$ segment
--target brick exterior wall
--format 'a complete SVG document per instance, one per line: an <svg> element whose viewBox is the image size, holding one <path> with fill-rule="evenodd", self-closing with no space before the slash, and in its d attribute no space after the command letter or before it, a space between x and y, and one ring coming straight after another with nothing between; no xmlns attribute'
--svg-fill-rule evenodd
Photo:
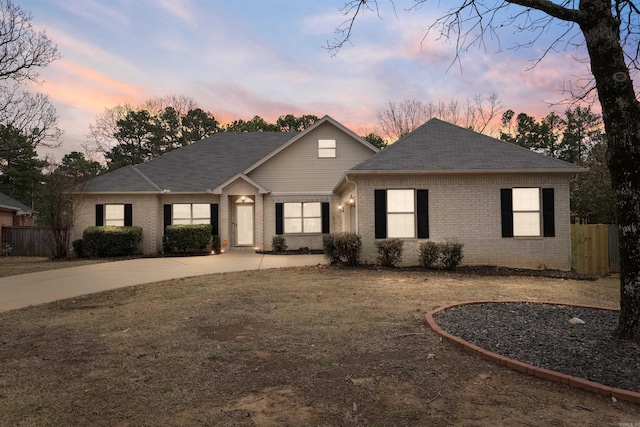
<svg viewBox="0 0 640 427"><path fill-rule="evenodd" d="M329 202L330 222L330 232L342 231L340 213L337 208L338 204L338 197L331 195L324 195L312 196L302 195L298 196L290 195L265 195L264 200L264 250L271 250L272 240L275 235L275 207L276 203L299 202ZM286 243L289 249L296 250L303 247L311 249L322 249L322 234L318 233L310 234L283 234Z"/></svg>
<svg viewBox="0 0 640 427"><path fill-rule="evenodd" d="M534 268L545 267L566 270L570 269L571 248L570 235L569 178L565 175L510 175L472 176L458 175L424 176L369 177L357 176L351 179L357 182L357 226L363 242L363 251L361 261L365 263L375 263L377 255L374 242L374 189L429 189L429 239L405 239L402 265L416 265L418 261L418 248L421 243L428 240L438 242L456 241L464 244L464 255L463 264L487 264L511 267ZM555 202L555 237L525 237L503 238L501 231L501 217L500 188L527 187L554 188ZM344 191L342 197L349 197Z"/></svg>
<svg viewBox="0 0 640 427"><path fill-rule="evenodd" d="M75 205L75 215L74 228L72 234L72 241L81 238L85 229L90 226L95 226L95 204L132 204L132 225L143 227L143 236L140 248L144 254L154 254L162 252L162 238L164 234L164 204L185 203L218 203L219 196L210 194L193 195L173 194L156 194L88 195L74 197Z"/></svg>

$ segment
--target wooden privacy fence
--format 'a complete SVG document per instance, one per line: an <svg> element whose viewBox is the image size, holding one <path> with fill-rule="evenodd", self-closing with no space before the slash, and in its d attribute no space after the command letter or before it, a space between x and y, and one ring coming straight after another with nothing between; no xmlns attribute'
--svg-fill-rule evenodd
<svg viewBox="0 0 640 427"><path fill-rule="evenodd" d="M23 227L15 226L2 226L1 230L3 255L24 256L44 256L49 257L53 256L53 252L52 237L50 229L45 227L37 227L27 226Z"/></svg>
<svg viewBox="0 0 640 427"><path fill-rule="evenodd" d="M604 224L571 224L571 231L572 255L572 269L580 273L594 275L601 275L612 273L619 272L619 259L617 226Z"/></svg>

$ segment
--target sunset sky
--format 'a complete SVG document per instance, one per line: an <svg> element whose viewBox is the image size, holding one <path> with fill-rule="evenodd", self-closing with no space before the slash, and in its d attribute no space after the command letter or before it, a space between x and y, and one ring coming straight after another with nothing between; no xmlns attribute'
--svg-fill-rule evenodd
<svg viewBox="0 0 640 427"><path fill-rule="evenodd" d="M15 2L33 15L33 23L39 29L44 29L57 45L63 57L41 71L42 83L31 88L49 95L57 110L64 133L61 148L45 152L57 158L79 148L97 115L106 108L125 103L138 104L150 98L168 95L187 95L223 123L259 115L271 122L284 114L327 114L359 133L374 131L377 124L376 112L389 100L418 99L424 102L456 99L462 103L478 94L497 93L507 108L539 116L547 115L552 109L547 103L560 101L567 96L561 89L588 71L587 65L572 58L585 58L584 52L574 50L553 52L532 70L533 61L540 57L542 48L513 50L514 41L524 42L530 34L518 35L510 28L501 33L500 42L488 40L485 49L473 49L462 55L461 65L453 64L455 49L454 43L436 39L436 32L425 39L425 28L444 11L433 7L407 12L411 0L396 0L394 10L390 2L379 0L380 16L370 13L363 15L356 23L351 41L334 57L324 48L334 37L334 31L346 18L339 12L345 0L304 1L300 0L31 0ZM555 34L549 33L542 38L548 40Z"/></svg>

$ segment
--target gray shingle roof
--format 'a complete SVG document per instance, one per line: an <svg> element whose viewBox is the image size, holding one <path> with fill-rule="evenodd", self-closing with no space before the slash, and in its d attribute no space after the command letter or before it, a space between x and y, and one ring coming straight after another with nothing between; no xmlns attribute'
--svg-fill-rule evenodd
<svg viewBox="0 0 640 427"><path fill-rule="evenodd" d="M185 147L180 148L141 164L122 168L98 177L88 182L80 192L157 192L163 190L174 192L203 192L214 188L236 174L243 171L298 134L297 132L254 132L250 133L222 132Z"/></svg>
<svg viewBox="0 0 640 427"><path fill-rule="evenodd" d="M0 207L4 208L18 211L31 212L36 212L26 205L19 201L5 194L0 192Z"/></svg>
<svg viewBox="0 0 640 427"><path fill-rule="evenodd" d="M572 164L546 156L512 144L436 119L432 119L426 123L389 146L369 159L355 166L351 171L441 171L445 172L462 171L537 171L580 172L585 170Z"/></svg>

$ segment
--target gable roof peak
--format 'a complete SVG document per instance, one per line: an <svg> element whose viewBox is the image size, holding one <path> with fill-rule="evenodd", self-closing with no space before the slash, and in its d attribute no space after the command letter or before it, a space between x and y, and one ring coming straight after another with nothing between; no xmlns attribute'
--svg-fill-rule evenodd
<svg viewBox="0 0 640 427"><path fill-rule="evenodd" d="M477 132L436 118L433 118L411 132L405 135L374 156L351 169L353 171L414 171L423 173L448 172L539 172L576 173L586 171L583 168Z"/></svg>

